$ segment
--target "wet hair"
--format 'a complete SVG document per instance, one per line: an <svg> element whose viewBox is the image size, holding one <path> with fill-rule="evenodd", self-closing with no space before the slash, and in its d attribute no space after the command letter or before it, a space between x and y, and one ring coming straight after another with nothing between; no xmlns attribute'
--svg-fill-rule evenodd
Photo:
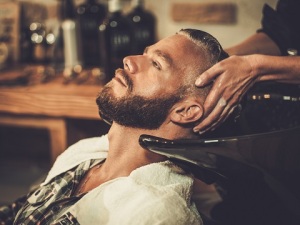
<svg viewBox="0 0 300 225"><path fill-rule="evenodd" d="M176 34L182 35L197 45L201 50L201 54L204 54L204 58L202 57L199 56L199 60L202 60L201 62L199 61L199 66L193 73L188 76L185 84L181 89L181 96L185 96L193 94L195 95L202 96L204 100L212 86L212 83L203 88L197 88L195 85L195 81L198 76L213 65L222 60L229 57L228 53L225 52L220 44L217 39L210 34L204 31L195 29L182 29ZM203 64L203 59L207 60Z"/></svg>
<svg viewBox="0 0 300 225"><path fill-rule="evenodd" d="M208 59L211 64L210 66L228 57L229 55L223 49L221 45L217 40L217 39L208 33L201 30L191 29L182 29L177 33L183 35L192 41L206 52L209 58L210 59Z"/></svg>

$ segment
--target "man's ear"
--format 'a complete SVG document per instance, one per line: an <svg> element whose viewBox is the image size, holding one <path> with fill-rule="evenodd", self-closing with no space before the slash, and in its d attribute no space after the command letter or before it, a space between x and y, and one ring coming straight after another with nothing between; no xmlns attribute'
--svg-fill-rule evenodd
<svg viewBox="0 0 300 225"><path fill-rule="evenodd" d="M193 98L187 98L189 99L182 100L182 101L175 104L170 114L170 118L172 122L182 124L186 124L194 122L202 118L203 114L203 107L202 105L197 99Z"/></svg>

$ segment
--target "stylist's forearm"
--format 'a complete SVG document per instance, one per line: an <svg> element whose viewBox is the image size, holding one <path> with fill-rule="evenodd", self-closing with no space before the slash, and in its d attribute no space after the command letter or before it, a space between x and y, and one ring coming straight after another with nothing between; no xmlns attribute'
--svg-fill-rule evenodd
<svg viewBox="0 0 300 225"><path fill-rule="evenodd" d="M281 54L280 50L274 41L266 34L262 32L260 32L254 34L245 40L238 44L231 47L225 49L226 52L230 55L243 55L258 54L271 55L278 56Z"/></svg>
<svg viewBox="0 0 300 225"><path fill-rule="evenodd" d="M293 83L300 83L300 56L276 56L256 55L248 56L251 63L256 74L258 74L258 81L265 81L272 80L280 82Z"/></svg>

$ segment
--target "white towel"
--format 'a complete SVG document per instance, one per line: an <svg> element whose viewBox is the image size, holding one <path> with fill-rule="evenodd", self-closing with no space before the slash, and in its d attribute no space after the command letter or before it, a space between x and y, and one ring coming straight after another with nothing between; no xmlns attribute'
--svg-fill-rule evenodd
<svg viewBox="0 0 300 225"><path fill-rule="evenodd" d="M127 177L120 177L107 182L99 186L88 193L68 210L78 221L82 225L100 224L105 225L185 225L197 225L202 224L200 216L194 204L190 200L193 182L193 178L185 174L183 170L167 160L166 162L154 163L141 167L135 170Z"/></svg>

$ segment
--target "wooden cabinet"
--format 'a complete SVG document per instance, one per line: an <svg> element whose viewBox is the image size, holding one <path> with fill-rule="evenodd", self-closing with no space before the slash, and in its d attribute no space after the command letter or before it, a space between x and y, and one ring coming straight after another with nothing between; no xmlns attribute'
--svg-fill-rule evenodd
<svg viewBox="0 0 300 225"><path fill-rule="evenodd" d="M65 150L68 144L67 140L68 128L73 126L68 124L72 119L89 120L100 120L97 106L95 101L98 94L104 84L78 84L74 80L66 84L62 76L58 76L48 82L44 83L38 82L26 85L3 85L2 81L8 78L16 78L23 72L23 68L18 69L2 72L0 72L0 125L11 126L21 126L37 128L45 128L49 130L51 149L51 156L53 161L62 151Z"/></svg>

